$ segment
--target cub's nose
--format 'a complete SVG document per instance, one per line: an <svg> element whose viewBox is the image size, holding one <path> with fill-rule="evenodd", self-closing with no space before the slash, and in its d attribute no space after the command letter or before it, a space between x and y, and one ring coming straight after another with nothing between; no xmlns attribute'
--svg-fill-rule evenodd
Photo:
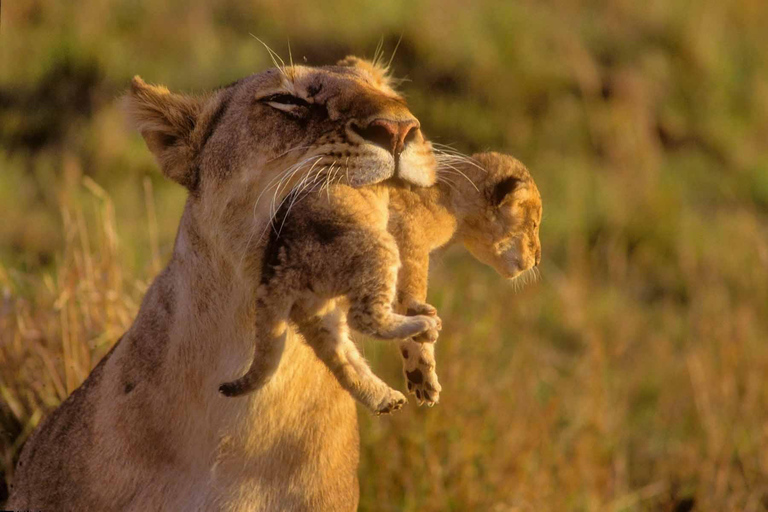
<svg viewBox="0 0 768 512"><path fill-rule="evenodd" d="M535 266L537 266L540 264L541 258L541 250L539 247L536 251L535 258Z"/></svg>
<svg viewBox="0 0 768 512"><path fill-rule="evenodd" d="M355 131L364 139L389 151L397 158L403 150L405 145L416 136L420 125L416 119L399 120L399 121L382 118L378 118L370 122L366 127L362 128L354 127Z"/></svg>

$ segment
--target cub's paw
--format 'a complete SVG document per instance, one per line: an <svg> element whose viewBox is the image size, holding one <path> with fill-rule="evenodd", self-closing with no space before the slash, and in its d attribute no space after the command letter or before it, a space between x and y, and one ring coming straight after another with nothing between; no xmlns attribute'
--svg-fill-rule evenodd
<svg viewBox="0 0 768 512"><path fill-rule="evenodd" d="M422 343L408 340L400 343L400 348L403 359L403 369L408 391L416 397L418 406L425 404L431 407L438 403L441 389L435 369L436 365L434 354L434 343Z"/></svg>
<svg viewBox="0 0 768 512"><path fill-rule="evenodd" d="M388 388L382 400L375 406L373 411L375 415L389 414L402 408L407 402L407 398L400 392L390 388Z"/></svg>
<svg viewBox="0 0 768 512"><path fill-rule="evenodd" d="M439 336L439 332L442 328L442 322L439 316L437 316L437 309L431 305L426 303L411 300L407 305L406 315L411 316L418 315L432 317L435 321L434 326L421 333L417 334L413 337L414 340L420 342L435 342Z"/></svg>
<svg viewBox="0 0 768 512"><path fill-rule="evenodd" d="M435 316L419 315L415 316L407 316L403 318L407 319L402 323L401 327L397 332L397 338L424 337L424 341L430 341L434 342L437 338L441 322L439 318Z"/></svg>
<svg viewBox="0 0 768 512"><path fill-rule="evenodd" d="M406 305L406 313L408 316L421 315L433 316L437 316L437 309L433 306L427 303L421 302L414 300L410 300Z"/></svg>

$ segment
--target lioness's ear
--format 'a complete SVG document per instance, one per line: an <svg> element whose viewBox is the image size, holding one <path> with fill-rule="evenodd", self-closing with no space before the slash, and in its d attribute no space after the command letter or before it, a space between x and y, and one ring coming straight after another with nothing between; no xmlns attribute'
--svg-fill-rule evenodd
<svg viewBox="0 0 768 512"><path fill-rule="evenodd" d="M491 191L491 201L494 206L498 206L502 204L522 183L521 179L513 176L509 176L494 185Z"/></svg>
<svg viewBox="0 0 768 512"><path fill-rule="evenodd" d="M385 87L391 89L393 92L396 85L396 80L393 79L389 73L390 69L384 66L380 63L371 61L353 56L348 56L336 63L340 66L355 67L365 71L370 74L376 84L381 87Z"/></svg>
<svg viewBox="0 0 768 512"><path fill-rule="evenodd" d="M129 117L141 134L158 161L164 174L171 179L191 190L198 181L193 163L196 156L196 149L193 143L193 133L205 103L205 99L179 94L171 93L166 87L147 84L138 75L131 81L131 90L123 100Z"/></svg>

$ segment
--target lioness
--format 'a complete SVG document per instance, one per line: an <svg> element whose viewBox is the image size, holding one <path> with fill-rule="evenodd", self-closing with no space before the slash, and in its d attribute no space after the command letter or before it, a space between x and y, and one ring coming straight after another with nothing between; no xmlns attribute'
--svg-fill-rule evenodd
<svg viewBox="0 0 768 512"><path fill-rule="evenodd" d="M542 214L541 196L532 177L524 165L512 157L496 153L480 153L468 158L453 152L438 152L438 184L429 188L398 187L391 190L389 228L399 246L401 265L397 287L398 303L403 311L413 307L423 315L427 291L427 282L430 252L453 243L462 243L476 259L490 266L506 279L517 279L539 264L541 257L539 230ZM416 396L418 403L432 405L438 400L441 389L435 371L434 344L405 339L400 344L408 390Z"/></svg>
<svg viewBox="0 0 768 512"><path fill-rule="evenodd" d="M419 136L400 156L391 150L391 137L379 128L381 122L413 125L418 136L418 123L387 79L385 70L351 57L332 67L293 66L266 70L207 95L186 97L135 79L127 99L128 110L165 174L190 191L170 262L148 290L135 322L77 390L37 428L25 445L16 469L8 508L58 510L356 510L358 499L357 471L359 443L354 403L306 344L290 333L286 341L284 362L260 392L238 400L223 398L217 385L244 371L251 356L255 334L254 311L263 245L260 235L270 218L270 201L255 201L275 178L279 186L268 192L279 199L315 165L342 168L352 186L370 185L393 177L417 185L429 185L435 181L434 169L416 154L428 151Z"/></svg>

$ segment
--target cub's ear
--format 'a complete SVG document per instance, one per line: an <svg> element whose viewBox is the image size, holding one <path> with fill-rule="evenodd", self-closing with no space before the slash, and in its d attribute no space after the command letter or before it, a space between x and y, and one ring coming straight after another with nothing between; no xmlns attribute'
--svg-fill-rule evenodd
<svg viewBox="0 0 768 512"><path fill-rule="evenodd" d="M337 66L355 67L368 73L373 79L375 84L383 88L387 88L394 92L397 80L393 79L390 73L390 68L377 62L371 61L350 55L337 62Z"/></svg>
<svg viewBox="0 0 768 512"><path fill-rule="evenodd" d="M491 192L491 201L494 206L500 206L507 198L511 197L511 195L523 182L521 179L513 176L508 176L503 179L492 187Z"/></svg>
<svg viewBox="0 0 768 512"><path fill-rule="evenodd" d="M142 135L147 145L156 158L164 174L171 179L191 190L196 186L198 178L194 163L197 151L193 136L197 124L206 103L206 98L171 93L166 87L147 84L137 75L132 81L130 90L123 99L125 108L130 119Z"/></svg>

